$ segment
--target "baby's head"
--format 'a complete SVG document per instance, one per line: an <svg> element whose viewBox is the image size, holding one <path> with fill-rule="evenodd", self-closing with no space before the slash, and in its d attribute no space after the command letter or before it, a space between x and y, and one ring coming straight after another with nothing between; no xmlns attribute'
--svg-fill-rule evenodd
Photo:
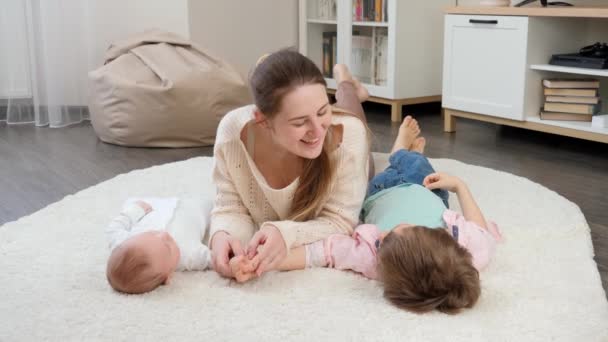
<svg viewBox="0 0 608 342"><path fill-rule="evenodd" d="M471 254L456 242L444 229L432 229L420 226L400 225L391 231L383 240L378 252L379 273L384 285L384 295L390 302L398 307L417 313L423 313L436 309L442 312L451 314L459 312L463 308L470 308L475 304L480 294L480 283L478 271L473 267Z"/></svg>
<svg viewBox="0 0 608 342"><path fill-rule="evenodd" d="M180 251L174 239L167 232L149 231L134 236L126 240L112 251L108 261L106 275L111 286L117 291L132 294L138 294L150 291L163 284L167 283L178 264L180 256Z"/></svg>

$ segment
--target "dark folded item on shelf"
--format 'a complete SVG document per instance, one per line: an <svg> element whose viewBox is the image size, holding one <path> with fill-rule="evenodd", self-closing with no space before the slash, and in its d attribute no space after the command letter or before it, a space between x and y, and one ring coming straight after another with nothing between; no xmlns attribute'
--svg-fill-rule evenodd
<svg viewBox="0 0 608 342"><path fill-rule="evenodd" d="M596 69L608 69L608 57L602 57L584 56L577 53L572 54L556 54L551 57L549 64L554 65L562 66L583 68Z"/></svg>
<svg viewBox="0 0 608 342"><path fill-rule="evenodd" d="M541 110L540 113L540 120L548 120L571 121L575 121L592 122L592 115L588 114L567 113L557 112L552 112Z"/></svg>

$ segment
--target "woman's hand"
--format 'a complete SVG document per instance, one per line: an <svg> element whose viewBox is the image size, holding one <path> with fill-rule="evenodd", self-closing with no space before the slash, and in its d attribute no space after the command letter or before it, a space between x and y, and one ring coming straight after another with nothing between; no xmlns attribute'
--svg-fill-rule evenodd
<svg viewBox="0 0 608 342"><path fill-rule="evenodd" d="M423 181L423 185L429 190L440 189L444 189L456 193L465 185L463 181L458 177L443 173L433 173L426 176Z"/></svg>
<svg viewBox="0 0 608 342"><path fill-rule="evenodd" d="M234 276L233 272L229 263L230 258L234 256L244 255L244 251L238 239L229 235L229 234L223 231L219 231L214 234L211 241L212 257L212 262L214 270L224 277L233 278Z"/></svg>
<svg viewBox="0 0 608 342"><path fill-rule="evenodd" d="M247 255L254 265L257 265L255 272L259 276L263 273L272 270L277 269L286 256L287 252L285 242L279 230L274 226L270 225L266 225L261 229L255 233L248 245L247 251Z"/></svg>

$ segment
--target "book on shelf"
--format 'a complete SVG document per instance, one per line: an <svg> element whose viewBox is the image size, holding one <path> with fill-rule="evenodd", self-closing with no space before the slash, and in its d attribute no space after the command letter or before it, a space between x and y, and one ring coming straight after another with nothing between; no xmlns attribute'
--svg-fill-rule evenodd
<svg viewBox="0 0 608 342"><path fill-rule="evenodd" d="M584 89L599 89L599 80L595 79L581 79L583 78L575 79L561 79L558 78L554 79L543 79L543 85L548 88L561 88Z"/></svg>
<svg viewBox="0 0 608 342"><path fill-rule="evenodd" d="M540 120L548 120L571 121L575 121L592 122L592 114L584 114L568 113L556 112L546 111L541 109L540 114Z"/></svg>
<svg viewBox="0 0 608 342"><path fill-rule="evenodd" d="M576 89L562 88L564 89L556 88L548 88L544 87L544 95L566 96L587 97L595 97L599 95L597 89Z"/></svg>
<svg viewBox="0 0 608 342"><path fill-rule="evenodd" d="M375 0L374 3L374 21L379 22L383 21L382 20L382 6L383 0Z"/></svg>
<svg viewBox="0 0 608 342"><path fill-rule="evenodd" d="M599 104L599 97L595 96L595 97L570 96L559 96L549 95L544 98L546 102L566 103L577 104Z"/></svg>
<svg viewBox="0 0 608 342"><path fill-rule="evenodd" d="M363 19L363 0L353 0L353 21L362 21Z"/></svg>
<svg viewBox="0 0 608 342"><path fill-rule="evenodd" d="M336 62L336 42L337 32L334 31L322 32L322 71L324 76L329 78L333 77L333 66Z"/></svg>
<svg viewBox="0 0 608 342"><path fill-rule="evenodd" d="M597 114L600 110L600 104L581 104L563 103L549 102L545 102L544 106L544 110L552 112L574 113L579 114Z"/></svg>

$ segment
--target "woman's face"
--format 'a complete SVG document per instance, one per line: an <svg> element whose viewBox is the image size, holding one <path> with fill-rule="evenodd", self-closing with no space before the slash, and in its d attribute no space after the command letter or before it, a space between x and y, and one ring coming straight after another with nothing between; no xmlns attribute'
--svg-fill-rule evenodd
<svg viewBox="0 0 608 342"><path fill-rule="evenodd" d="M328 129L331 124L332 113L325 87L320 84L310 84L297 87L283 98L280 110L275 117L269 120L272 137L275 143L282 147L287 151L302 158L311 159L317 158L321 153Z"/></svg>

